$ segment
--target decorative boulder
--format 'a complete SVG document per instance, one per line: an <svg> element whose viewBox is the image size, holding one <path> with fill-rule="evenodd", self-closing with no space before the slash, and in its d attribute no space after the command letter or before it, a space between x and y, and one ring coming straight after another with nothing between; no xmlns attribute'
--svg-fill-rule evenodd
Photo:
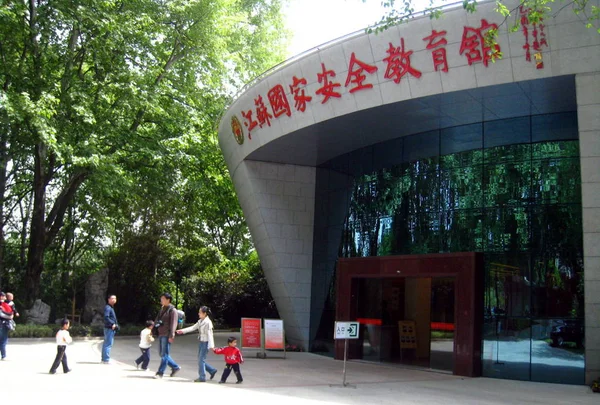
<svg viewBox="0 0 600 405"><path fill-rule="evenodd" d="M27 322L35 324L48 324L51 310L51 308L49 305L41 301L41 299L36 299L33 305L33 307L26 311Z"/></svg>
<svg viewBox="0 0 600 405"><path fill-rule="evenodd" d="M86 283L85 290L85 305L83 310L82 319L83 323L95 325L97 324L103 325L103 316L104 308L107 302L108 276L109 272L108 268L104 268L90 275Z"/></svg>

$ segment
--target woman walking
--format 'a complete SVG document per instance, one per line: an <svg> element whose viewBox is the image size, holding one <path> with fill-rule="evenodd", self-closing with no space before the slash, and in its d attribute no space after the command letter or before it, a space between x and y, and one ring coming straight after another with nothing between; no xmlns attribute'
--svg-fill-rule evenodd
<svg viewBox="0 0 600 405"><path fill-rule="evenodd" d="M198 356L199 377L194 382L206 382L206 370L210 375L210 379L212 380L217 372L217 369L206 362L206 358L208 351L214 347L213 325L209 316L211 313L209 308L203 305L199 310L199 319L197 323L187 328L177 330L177 334L185 334L193 331L198 330L199 347Z"/></svg>

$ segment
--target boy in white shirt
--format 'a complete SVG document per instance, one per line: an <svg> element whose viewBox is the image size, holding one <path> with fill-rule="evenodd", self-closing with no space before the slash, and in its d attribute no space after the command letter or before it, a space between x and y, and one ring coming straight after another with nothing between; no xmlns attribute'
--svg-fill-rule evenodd
<svg viewBox="0 0 600 405"><path fill-rule="evenodd" d="M140 340L139 347L142 353L140 357L135 360L136 369L140 369L140 363L142 370L147 371L150 360L150 349L154 340L154 338L152 334L152 330L154 326L154 323L152 320L146 321L146 327L141 331L140 336Z"/></svg>
<svg viewBox="0 0 600 405"><path fill-rule="evenodd" d="M62 364L64 374L72 370L68 368L67 361L66 350L66 346L72 342L72 339L68 330L70 326L70 323L68 319L63 319L61 323L61 329L57 332L56 336L57 350L57 354L53 364L49 372L51 374L55 374L58 367L61 362Z"/></svg>

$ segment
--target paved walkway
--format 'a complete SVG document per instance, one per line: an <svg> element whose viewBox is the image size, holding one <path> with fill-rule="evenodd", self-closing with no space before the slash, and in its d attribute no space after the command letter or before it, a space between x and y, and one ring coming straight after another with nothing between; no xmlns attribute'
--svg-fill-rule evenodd
<svg viewBox="0 0 600 405"><path fill-rule="evenodd" d="M586 386L561 385L482 378L469 379L446 374L352 361L347 363L347 380L352 386L342 387L342 362L310 353L288 353L284 360L282 354L268 352L268 359L258 359L254 350L244 350L245 362L242 366L244 383L236 386L233 372L226 385L217 384L224 365L223 357L209 354L209 360L219 371L214 380L206 383L192 383L197 376L197 343L195 335L177 336L171 355L183 369L176 377L157 380L153 378L158 365L157 347L152 347L151 372L136 371L132 362L139 354L137 338L117 336L112 352L113 364L107 365L99 364L101 339L77 340L66 350L72 373L63 374L60 367L56 375L47 374L57 350L53 339L9 339L7 360L0 363L2 402L31 403L36 400L68 404L123 403L152 403L168 400L194 403L283 405L362 404L476 404L480 405L513 404L600 404L600 394L595 394ZM215 335L217 345L225 345L227 336L237 334L220 332Z"/></svg>

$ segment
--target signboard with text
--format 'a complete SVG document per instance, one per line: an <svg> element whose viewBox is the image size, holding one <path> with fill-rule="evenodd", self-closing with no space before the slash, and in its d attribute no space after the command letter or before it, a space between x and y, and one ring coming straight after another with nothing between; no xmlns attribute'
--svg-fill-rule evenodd
<svg viewBox="0 0 600 405"><path fill-rule="evenodd" d="M335 322L334 339L358 339L359 335L359 322Z"/></svg>
<svg viewBox="0 0 600 405"><path fill-rule="evenodd" d="M254 348L259 349L262 347L261 324L261 318L241 318L241 348Z"/></svg>
<svg viewBox="0 0 600 405"><path fill-rule="evenodd" d="M425 81L429 77L436 77L439 83L439 76L426 75L432 70L440 75L448 75L451 70L480 64L486 69L493 69L493 62L505 52L500 43L489 44L486 40L489 33L498 30L498 23L481 18L471 20L468 25L448 27L445 31L433 29L429 32L404 34L392 40L375 55L371 55L372 49L349 49L345 66L341 72L334 69L330 63L314 62L315 72L308 76L299 73L280 76L280 82L274 82L260 94L256 94L248 104L239 106L231 121L232 134L239 145L243 144L245 138L252 143L253 135L272 126L279 119L307 114L307 107L316 106L341 100L345 91L351 94L374 91L379 82L378 75L390 82L389 86L398 86L410 78L415 81ZM543 54L549 51L547 27L543 20L532 22L527 18L530 9L520 6L519 11L523 38L514 37L513 41L522 43L525 51L524 58L538 69L544 69ZM450 44L451 38L458 33L461 39L459 45ZM428 58L412 58L422 51L428 52ZM310 86L316 79L317 87Z"/></svg>
<svg viewBox="0 0 600 405"><path fill-rule="evenodd" d="M284 331L283 320L273 319L264 319L264 328L265 340L264 342L265 346L264 348L268 350L284 350L285 346Z"/></svg>

